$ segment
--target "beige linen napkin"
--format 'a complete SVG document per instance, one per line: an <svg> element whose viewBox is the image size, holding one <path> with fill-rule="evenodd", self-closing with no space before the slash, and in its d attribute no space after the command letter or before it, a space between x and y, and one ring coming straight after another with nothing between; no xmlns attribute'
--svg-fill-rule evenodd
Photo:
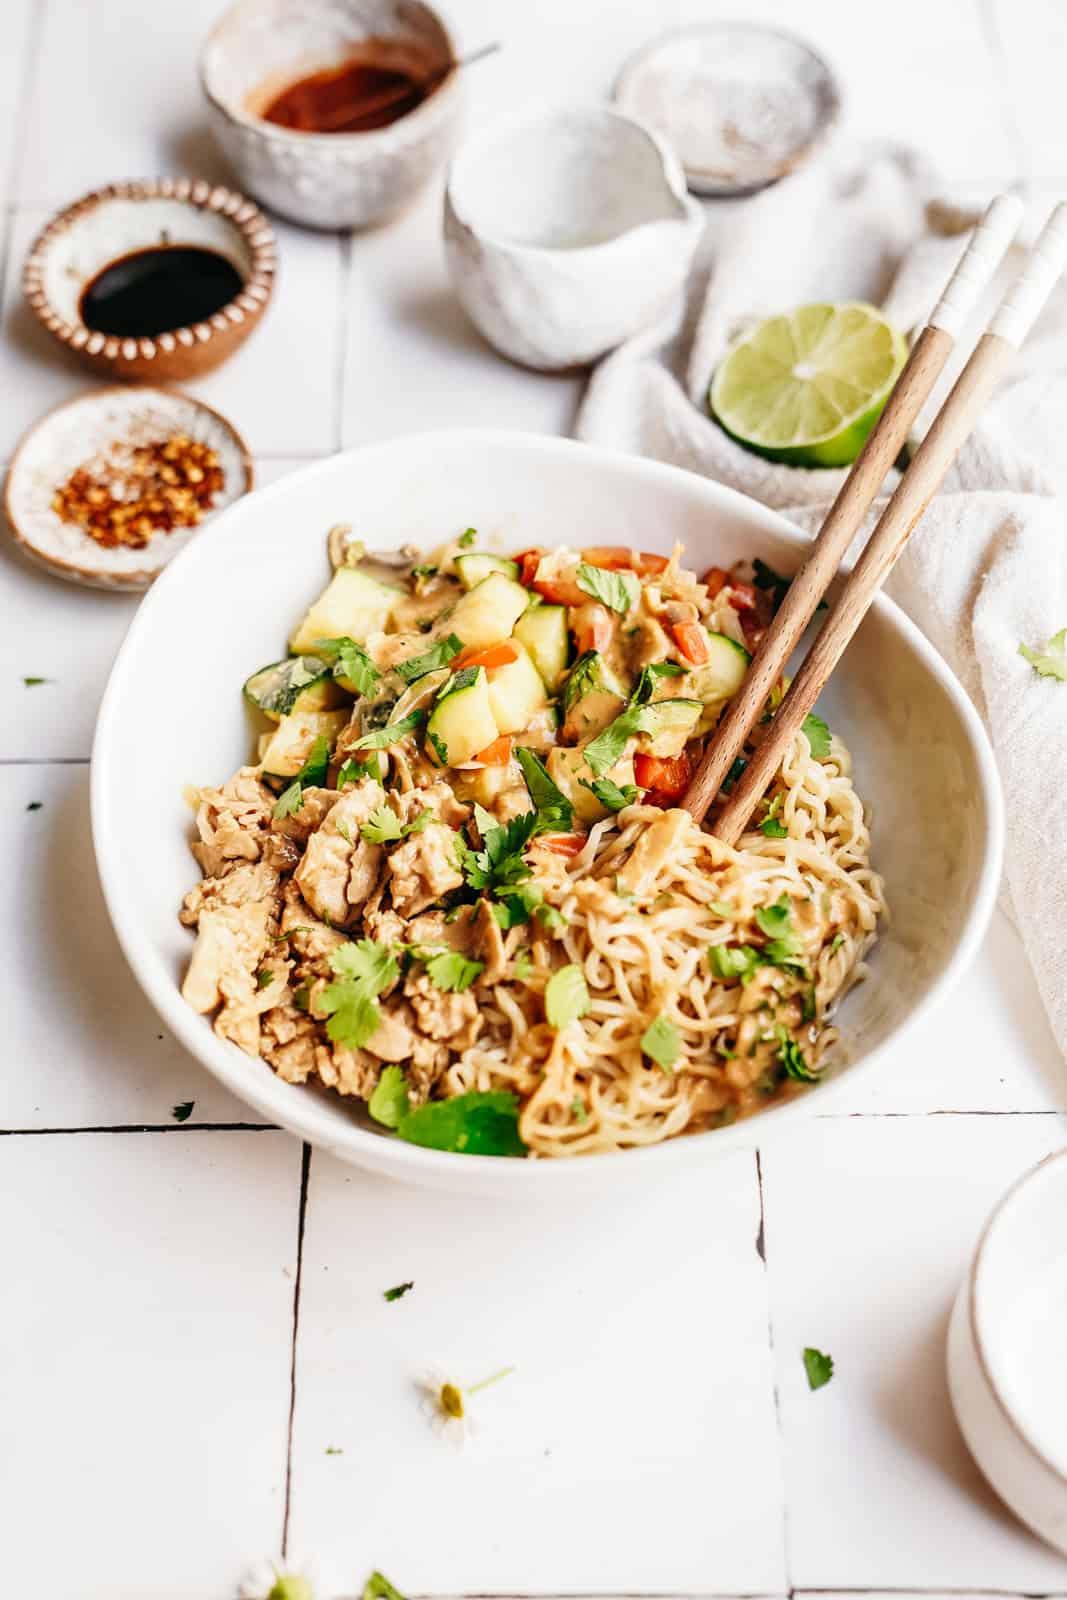
<svg viewBox="0 0 1067 1600"><path fill-rule="evenodd" d="M1061 285L898 563L887 588L955 670L985 720L997 758L1008 814L1007 893L1059 1046L1067 1055L1067 837L1061 824L1067 792L1067 684L1037 677L1019 654L1020 641L1036 646L1067 624L1067 288ZM705 398L710 377L729 342L753 320L808 300L864 299L881 305L902 330L921 324L960 254L975 214L938 199L932 176L911 151L880 145L812 168L748 201L708 205L708 228L689 285L687 304L671 321L638 336L603 361L592 376L576 422L580 439L668 461L714 478L781 510L812 533L843 479L842 471L796 469L767 462L736 446L709 418ZM925 415L930 415L967 352L992 301L1022 257L1016 246ZM1021 238L1031 237L1044 215L1035 212Z"/></svg>

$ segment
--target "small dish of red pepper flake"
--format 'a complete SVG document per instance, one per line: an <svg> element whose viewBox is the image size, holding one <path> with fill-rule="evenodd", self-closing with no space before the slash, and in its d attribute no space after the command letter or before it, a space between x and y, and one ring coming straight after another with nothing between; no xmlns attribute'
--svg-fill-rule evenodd
<svg viewBox="0 0 1067 1600"><path fill-rule="evenodd" d="M133 387L91 391L48 414L22 440L11 463L4 493L9 529L26 554L64 576L99 588L144 588L200 527L251 487L252 469L245 444L224 417L191 398L172 391Z"/></svg>
<svg viewBox="0 0 1067 1600"><path fill-rule="evenodd" d="M225 483L217 452L208 446L181 433L137 447L121 441L109 452L77 467L55 494L51 506L64 522L76 523L105 549L121 545L142 550L153 535L199 524Z"/></svg>

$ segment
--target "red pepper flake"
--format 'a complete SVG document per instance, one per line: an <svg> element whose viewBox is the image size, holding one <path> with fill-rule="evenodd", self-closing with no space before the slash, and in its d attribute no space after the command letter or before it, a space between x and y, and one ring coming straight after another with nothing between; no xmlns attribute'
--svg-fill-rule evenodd
<svg viewBox="0 0 1067 1600"><path fill-rule="evenodd" d="M144 548L153 535L198 525L223 487L224 477L216 451L182 433L164 439L134 447L121 440L75 470L54 495L51 508L66 522L76 524L104 548Z"/></svg>

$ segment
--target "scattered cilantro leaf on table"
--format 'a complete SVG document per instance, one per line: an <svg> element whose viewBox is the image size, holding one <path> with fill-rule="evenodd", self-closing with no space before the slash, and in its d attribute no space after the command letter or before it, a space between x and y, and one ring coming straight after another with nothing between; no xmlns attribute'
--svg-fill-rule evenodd
<svg viewBox="0 0 1067 1600"><path fill-rule="evenodd" d="M43 806L43 802L37 801L32 801L27 804L26 809L27 812L32 812L40 810Z"/></svg>
<svg viewBox="0 0 1067 1600"><path fill-rule="evenodd" d="M402 1067L392 1064L383 1068L368 1102L368 1109L372 1118L384 1126L395 1129L411 1108L405 1072Z"/></svg>
<svg viewBox="0 0 1067 1600"><path fill-rule="evenodd" d="M580 968L573 962L556 971L548 981L544 994L544 1002L546 1018L552 1028L558 1030L585 1015L590 1007L590 999L585 978Z"/></svg>
<svg viewBox="0 0 1067 1600"><path fill-rule="evenodd" d="M825 1386L832 1378L834 1371L833 1357L813 1347L806 1347L803 1352L803 1361L809 1387L813 1391Z"/></svg>
<svg viewBox="0 0 1067 1600"><path fill-rule="evenodd" d="M396 663L394 669L404 682L409 684L431 672L445 667L463 648L462 642L455 634L450 634L445 638L440 640L423 653L406 659Z"/></svg>
<svg viewBox="0 0 1067 1600"><path fill-rule="evenodd" d="M1063 628L1048 639L1046 643L1035 650L1023 643L1019 644L1019 653L1032 667L1036 675L1053 679L1067 683L1067 628Z"/></svg>
<svg viewBox="0 0 1067 1600"><path fill-rule="evenodd" d="M404 1596L378 1571L374 1571L367 1580L362 1591L361 1600L405 1600Z"/></svg>
<svg viewBox="0 0 1067 1600"><path fill-rule="evenodd" d="M51 682L52 680L39 676L24 676L23 680L24 686L29 687L44 685Z"/></svg>
<svg viewBox="0 0 1067 1600"><path fill-rule="evenodd" d="M172 1109L172 1116L175 1121L181 1123L187 1121L191 1115L196 1101L191 1101L186 1102L175 1105Z"/></svg>
<svg viewBox="0 0 1067 1600"><path fill-rule="evenodd" d="M400 1299L414 1287L413 1279L390 1288L383 1292L383 1299L387 1302L394 1302Z"/></svg>
<svg viewBox="0 0 1067 1600"><path fill-rule="evenodd" d="M659 1015L643 1033L640 1043L642 1052L646 1055L664 1072L671 1072L681 1052L681 1040L677 1027L667 1018Z"/></svg>
<svg viewBox="0 0 1067 1600"><path fill-rule="evenodd" d="M443 1151L505 1157L526 1155L526 1148L518 1133L518 1100L513 1093L506 1091L470 1092L446 1100L428 1102L405 1115L397 1130L400 1138L423 1147Z"/></svg>

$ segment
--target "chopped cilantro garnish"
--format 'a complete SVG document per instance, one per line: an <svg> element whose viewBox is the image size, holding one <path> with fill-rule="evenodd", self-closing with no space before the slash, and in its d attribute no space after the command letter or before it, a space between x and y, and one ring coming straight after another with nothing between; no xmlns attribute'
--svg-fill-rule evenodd
<svg viewBox="0 0 1067 1600"><path fill-rule="evenodd" d="M368 1110L374 1120L394 1130L411 1108L404 1069L395 1064L384 1066L368 1102Z"/></svg>
<svg viewBox="0 0 1067 1600"><path fill-rule="evenodd" d="M632 607L633 589L619 573L581 562L577 568L576 581L578 588L620 615L626 615Z"/></svg>
<svg viewBox="0 0 1067 1600"><path fill-rule="evenodd" d="M432 812L427 809L419 813L411 822L404 824L390 806L384 804L371 811L366 822L360 828L361 836L369 843L381 844L398 841L410 835L423 832L433 818Z"/></svg>
<svg viewBox="0 0 1067 1600"><path fill-rule="evenodd" d="M440 701L454 693L473 687L484 669L476 666L467 666L450 676L438 691L436 698Z"/></svg>
<svg viewBox="0 0 1067 1600"><path fill-rule="evenodd" d="M273 981L274 977L274 972L270 969L262 966L256 973L256 983L258 991L262 991L269 987Z"/></svg>
<svg viewBox="0 0 1067 1600"><path fill-rule="evenodd" d="M523 882L531 876L531 871L524 858L523 852L536 830L537 813L529 812L515 817L505 825L489 827L483 835L483 849L475 851L461 838L457 838L457 852L461 869L469 886L477 891L498 890Z"/></svg>
<svg viewBox="0 0 1067 1600"><path fill-rule="evenodd" d="M513 975L519 981L525 981L529 976L532 969L532 963L529 952L524 946L516 951L513 961Z"/></svg>
<svg viewBox="0 0 1067 1600"><path fill-rule="evenodd" d="M819 1389L831 1380L834 1370L833 1358L813 1347L806 1347L803 1352L803 1361L809 1387L813 1391Z"/></svg>
<svg viewBox="0 0 1067 1600"><path fill-rule="evenodd" d="M447 767L449 763L449 753L446 743L431 729L427 734L428 740L441 764Z"/></svg>
<svg viewBox="0 0 1067 1600"><path fill-rule="evenodd" d="M663 1072L671 1072L681 1052L681 1040L677 1027L667 1018L659 1015L643 1033L640 1043L642 1052L650 1058Z"/></svg>
<svg viewBox="0 0 1067 1600"><path fill-rule="evenodd" d="M596 651L590 650L580 655L570 670L563 686L562 697L563 708L565 712L569 711L576 701L600 686L600 668L603 660Z"/></svg>
<svg viewBox="0 0 1067 1600"><path fill-rule="evenodd" d="M411 683L431 672L445 667L463 648L461 640L455 634L450 634L445 638L440 640L423 653L398 662L395 666L395 671L407 683Z"/></svg>
<svg viewBox="0 0 1067 1600"><path fill-rule="evenodd" d="M336 833L350 846L354 845L351 833L347 825L344 821L335 821L334 826Z"/></svg>
<svg viewBox="0 0 1067 1600"><path fill-rule="evenodd" d="M413 1279L390 1288L383 1292L383 1297L386 1302L394 1302L400 1299L414 1287Z"/></svg>
<svg viewBox="0 0 1067 1600"><path fill-rule="evenodd" d="M834 937L830 945L830 952L833 953L837 951L844 942L846 936L843 931L839 931Z"/></svg>
<svg viewBox="0 0 1067 1600"><path fill-rule="evenodd" d="M767 838L783 838L788 836L788 831L781 821L778 814L782 805L783 795L779 793L770 803L765 817L759 825L760 830Z"/></svg>
<svg viewBox="0 0 1067 1600"><path fill-rule="evenodd" d="M304 789L308 787L320 787L325 783L329 764L329 744L324 735L318 735L314 741L308 757L292 782L279 798L273 809L273 817L280 820L292 814L300 808Z"/></svg>
<svg viewBox="0 0 1067 1600"><path fill-rule="evenodd" d="M599 802L608 810L616 813L637 801L641 792L635 785L618 786L612 779L602 778L591 781L579 779L579 783L591 791Z"/></svg>
<svg viewBox="0 0 1067 1600"><path fill-rule="evenodd" d="M649 663L642 668L631 698L635 704L644 704L651 700L656 682L660 677L684 675L686 669L677 663L669 661Z"/></svg>
<svg viewBox="0 0 1067 1600"><path fill-rule="evenodd" d="M1032 667L1035 674L1067 683L1067 628L1063 628L1048 639L1046 643L1033 650L1024 643L1019 644L1019 653Z"/></svg>
<svg viewBox="0 0 1067 1600"><path fill-rule="evenodd" d="M547 1021L554 1029L559 1030L587 1013L591 1004L585 978L580 967L572 963L561 968L552 975L545 988L544 1001Z"/></svg>
<svg viewBox="0 0 1067 1600"><path fill-rule="evenodd" d="M503 1157L526 1155L526 1147L518 1133L518 1098L509 1091L471 1091L446 1100L429 1102L407 1114L397 1129L400 1138L423 1147L443 1151Z"/></svg>
<svg viewBox="0 0 1067 1600"><path fill-rule="evenodd" d="M477 531L472 527L468 527L458 539L459 546L465 549L469 548L474 544L477 538Z"/></svg>
<svg viewBox="0 0 1067 1600"><path fill-rule="evenodd" d="M324 1454L328 1456L341 1456L344 1452L340 1447L330 1446L325 1448Z"/></svg>
<svg viewBox="0 0 1067 1600"><path fill-rule="evenodd" d="M724 919L732 919L736 914L736 909L725 902L721 901L711 901L708 906L716 915Z"/></svg>
<svg viewBox="0 0 1067 1600"><path fill-rule="evenodd" d="M177 1104L172 1109L172 1116L175 1121L181 1123L187 1121L191 1115L196 1101L190 1101Z"/></svg>
<svg viewBox="0 0 1067 1600"><path fill-rule="evenodd" d="M411 573L412 578L417 581L429 578L437 574L438 569L436 565L430 564L420 564L413 567Z"/></svg>
<svg viewBox="0 0 1067 1600"><path fill-rule="evenodd" d="M24 685L29 687L42 685L53 681L47 678L39 676L24 676L23 681Z"/></svg>
<svg viewBox="0 0 1067 1600"><path fill-rule="evenodd" d="M745 983L753 974L760 963L760 953L750 945L731 946L713 944L708 947L709 962L715 975L724 980L738 978Z"/></svg>
<svg viewBox="0 0 1067 1600"><path fill-rule="evenodd" d="M801 728L808 740L812 758L818 761L826 760L830 754L830 731L827 724L823 719L813 713L806 716Z"/></svg>
<svg viewBox="0 0 1067 1600"><path fill-rule="evenodd" d="M586 763L597 778L603 776L621 757L629 740L641 730L644 722L645 707L630 704L595 738L586 745L584 751Z"/></svg>
<svg viewBox="0 0 1067 1600"><path fill-rule="evenodd" d="M381 750L389 747L416 730L425 719L425 711L415 710L398 722L389 724L364 735L352 744L352 750L362 749Z"/></svg>
<svg viewBox="0 0 1067 1600"><path fill-rule="evenodd" d="M819 1081L819 1073L809 1066L799 1046L784 1026L778 1025L775 1030L775 1035L779 1043L779 1058L788 1077L796 1081L808 1083L815 1083Z"/></svg>
<svg viewBox="0 0 1067 1600"><path fill-rule="evenodd" d="M362 1048L374 1034L380 1022L380 1011L375 997L391 984L399 974L397 964L388 947L366 938L339 946L329 956L330 967L337 976L317 997L318 1014L328 1017L327 1032L331 1039L350 1049Z"/></svg>
<svg viewBox="0 0 1067 1600"><path fill-rule="evenodd" d="M315 650L334 663L333 676L351 682L358 695L369 695L381 677L379 670L371 658L359 644L349 636L341 636L336 638L316 640Z"/></svg>
<svg viewBox="0 0 1067 1600"><path fill-rule="evenodd" d="M572 1100L571 1107L571 1115L573 1120L583 1125L587 1121L588 1113L584 1102L580 1098L576 1097Z"/></svg>
<svg viewBox="0 0 1067 1600"><path fill-rule="evenodd" d="M722 785L722 793L728 793L736 783L744 771L747 765L747 760L739 755L732 764Z"/></svg>
<svg viewBox="0 0 1067 1600"><path fill-rule="evenodd" d="M769 937L779 937L789 932L791 928L791 904L788 896L783 896L779 901L770 907L760 908L755 912L755 920L761 931Z"/></svg>
<svg viewBox="0 0 1067 1600"><path fill-rule="evenodd" d="M484 969L484 962L467 958L457 951L446 949L433 954L425 962L425 970L433 986L445 992L462 992L469 988Z"/></svg>
<svg viewBox="0 0 1067 1600"><path fill-rule="evenodd" d="M573 821L572 805L551 778L543 762L533 751L525 748L516 748L515 754L523 773L529 795L535 809L537 821L535 832L566 832L571 829Z"/></svg>

